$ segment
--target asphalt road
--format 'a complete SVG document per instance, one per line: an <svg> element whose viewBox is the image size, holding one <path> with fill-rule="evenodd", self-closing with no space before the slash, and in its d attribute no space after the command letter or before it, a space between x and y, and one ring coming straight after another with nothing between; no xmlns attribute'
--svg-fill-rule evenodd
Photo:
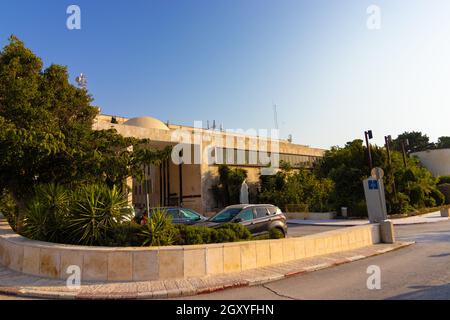
<svg viewBox="0 0 450 320"><path fill-rule="evenodd" d="M265 299L269 300L278 299L450 299L450 222L444 222L403 226L397 226L396 231L398 240L416 241L417 243L408 247L381 255L331 268L289 278L259 286L231 289L193 297L183 297L183 299L228 299L232 300L249 299ZM369 265L376 265L380 267L381 273L381 289L369 290L366 283L369 276L366 272ZM296 233L307 232L309 228L290 228Z"/></svg>

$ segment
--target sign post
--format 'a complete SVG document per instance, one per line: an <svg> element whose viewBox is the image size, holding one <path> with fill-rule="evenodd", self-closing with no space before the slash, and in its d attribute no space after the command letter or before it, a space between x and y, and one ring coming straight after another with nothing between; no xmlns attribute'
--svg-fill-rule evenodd
<svg viewBox="0 0 450 320"><path fill-rule="evenodd" d="M370 223L379 223L387 219L387 213L385 195L384 185L383 181L384 171L380 168L377 167L372 169L371 176L363 181L365 195L368 213Z"/></svg>

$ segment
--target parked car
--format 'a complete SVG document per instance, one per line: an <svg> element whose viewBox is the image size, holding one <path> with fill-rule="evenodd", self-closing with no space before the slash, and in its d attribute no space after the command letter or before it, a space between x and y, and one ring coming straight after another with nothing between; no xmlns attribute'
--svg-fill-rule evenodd
<svg viewBox="0 0 450 320"><path fill-rule="evenodd" d="M249 231L254 235L262 234L270 231L270 230L275 228L282 232L285 237L287 233L287 227L286 218L280 209L274 205L266 204L241 204L239 205L233 205L225 208L204 222L200 222L198 225L210 227L217 227L229 222L240 223L248 228Z"/></svg>
<svg viewBox="0 0 450 320"><path fill-rule="evenodd" d="M168 215L172 217L172 222L175 224L193 224L201 222L207 220L207 218L203 216L199 213L191 209L182 207L159 207L157 208L150 208L150 215L147 215L147 210L145 209L139 214L137 215L137 219L143 219L145 217L151 217L152 213L156 211L156 210L160 210L164 211Z"/></svg>

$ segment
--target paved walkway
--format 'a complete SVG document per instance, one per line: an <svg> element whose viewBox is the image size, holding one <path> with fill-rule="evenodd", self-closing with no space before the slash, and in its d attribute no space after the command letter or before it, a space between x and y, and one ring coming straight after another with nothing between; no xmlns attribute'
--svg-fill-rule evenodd
<svg viewBox="0 0 450 320"><path fill-rule="evenodd" d="M0 266L0 294L14 295L24 297L70 299L158 299L193 295L212 292L229 288L258 285L285 278L290 276L314 271L362 259L401 248L409 245L414 242L399 242L395 244L378 244L354 250L304 259L282 264L235 273L206 277L175 280L107 283L101 282L83 282L79 288L68 288L64 280L47 279L28 275L13 271L4 267Z"/></svg>
<svg viewBox="0 0 450 320"><path fill-rule="evenodd" d="M291 219L286 222L293 224L309 225L326 226L335 226L339 227L350 226L354 226L368 224L370 221L362 219L361 220L357 219L354 220L350 219L349 220L345 219L319 220L307 220L295 219ZM394 225L406 225L427 223L431 223L444 221L448 221L450 219L447 217L441 217L440 211L434 212L422 215L408 217L395 219L391 219Z"/></svg>

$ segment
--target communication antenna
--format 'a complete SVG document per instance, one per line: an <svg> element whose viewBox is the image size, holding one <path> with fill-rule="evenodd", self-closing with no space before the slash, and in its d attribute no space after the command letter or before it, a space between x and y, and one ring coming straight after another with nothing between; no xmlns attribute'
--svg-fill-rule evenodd
<svg viewBox="0 0 450 320"><path fill-rule="evenodd" d="M275 129L279 130L277 129L279 129L278 124L277 109L277 105L275 104L273 104L274 121Z"/></svg>
<svg viewBox="0 0 450 320"><path fill-rule="evenodd" d="M82 73L80 73L80 75L75 78L75 80L80 88L85 89L87 88L87 80L86 76Z"/></svg>

